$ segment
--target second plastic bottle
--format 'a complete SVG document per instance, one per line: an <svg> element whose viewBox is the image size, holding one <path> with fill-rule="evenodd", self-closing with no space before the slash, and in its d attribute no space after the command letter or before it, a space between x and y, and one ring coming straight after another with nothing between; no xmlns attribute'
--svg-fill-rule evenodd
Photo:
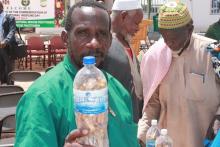
<svg viewBox="0 0 220 147"><path fill-rule="evenodd" d="M156 140L156 144L155 142L156 146L157 147L173 147L173 143L172 139L168 136L168 132L167 129L161 129L161 131L160 135Z"/></svg>
<svg viewBox="0 0 220 147"><path fill-rule="evenodd" d="M146 147L155 147L155 143L156 139L160 134L160 131L157 125L157 120L151 120L151 126L148 130L146 136Z"/></svg>

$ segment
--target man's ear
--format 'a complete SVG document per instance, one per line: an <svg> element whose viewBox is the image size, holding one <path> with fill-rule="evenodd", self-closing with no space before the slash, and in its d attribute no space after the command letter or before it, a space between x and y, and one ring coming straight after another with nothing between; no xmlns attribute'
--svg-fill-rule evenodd
<svg viewBox="0 0 220 147"><path fill-rule="evenodd" d="M112 43L112 33L110 33L110 37L108 38L110 38L109 45L108 49L109 49Z"/></svg>
<svg viewBox="0 0 220 147"><path fill-rule="evenodd" d="M67 47L68 37L68 35L66 31L64 29L61 33L61 37L64 43L65 47Z"/></svg>
<svg viewBox="0 0 220 147"><path fill-rule="evenodd" d="M192 21L185 26L188 28L189 32L190 35L193 31L194 29L193 21Z"/></svg>
<svg viewBox="0 0 220 147"><path fill-rule="evenodd" d="M194 28L194 27L193 23L191 27L191 32L193 32Z"/></svg>
<svg viewBox="0 0 220 147"><path fill-rule="evenodd" d="M109 48L110 49L112 42L112 33L109 34L109 38L108 43L106 48L108 52Z"/></svg>
<svg viewBox="0 0 220 147"><path fill-rule="evenodd" d="M120 13L122 20L123 18L123 20L127 17L128 13L127 11L123 11Z"/></svg>

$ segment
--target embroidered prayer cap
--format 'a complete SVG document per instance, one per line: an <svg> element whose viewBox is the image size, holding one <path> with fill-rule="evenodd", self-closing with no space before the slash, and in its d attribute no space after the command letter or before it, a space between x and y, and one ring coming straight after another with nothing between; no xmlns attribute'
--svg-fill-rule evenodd
<svg viewBox="0 0 220 147"><path fill-rule="evenodd" d="M115 10L123 11L121 10L131 10L142 9L141 5L140 0L115 0L112 8L113 12Z"/></svg>
<svg viewBox="0 0 220 147"><path fill-rule="evenodd" d="M185 26L185 25L189 23L192 19L187 8L185 4L178 2L169 2L160 7L158 19L158 24L159 28L166 29L174 29Z"/></svg>

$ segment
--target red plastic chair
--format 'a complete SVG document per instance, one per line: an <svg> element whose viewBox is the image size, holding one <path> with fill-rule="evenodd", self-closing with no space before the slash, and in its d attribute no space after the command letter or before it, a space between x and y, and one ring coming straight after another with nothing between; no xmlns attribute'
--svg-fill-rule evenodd
<svg viewBox="0 0 220 147"><path fill-rule="evenodd" d="M61 59L63 56L64 55L65 55L67 51L66 47L63 41L60 36L53 36L50 40L49 50L50 50L52 57L52 59L51 59L54 64L56 65L57 61L57 55L61 55Z"/></svg>
<svg viewBox="0 0 220 147"><path fill-rule="evenodd" d="M49 54L48 50L45 49L45 46L43 41L40 37L34 36L27 39L27 46L28 56L26 58L26 69L27 67L27 63L29 58L30 66L30 70L32 70L32 58L33 56L37 56L39 57L43 56L43 67L45 67L45 60L47 55L48 57L48 62L50 62L50 52Z"/></svg>

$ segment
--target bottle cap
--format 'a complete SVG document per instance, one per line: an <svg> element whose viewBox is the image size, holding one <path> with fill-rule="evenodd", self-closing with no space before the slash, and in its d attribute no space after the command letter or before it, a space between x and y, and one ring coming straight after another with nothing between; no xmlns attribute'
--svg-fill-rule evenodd
<svg viewBox="0 0 220 147"><path fill-rule="evenodd" d="M167 135L168 132L167 129L161 129L161 135Z"/></svg>
<svg viewBox="0 0 220 147"><path fill-rule="evenodd" d="M158 120L155 119L151 120L151 125L157 125L157 121Z"/></svg>
<svg viewBox="0 0 220 147"><path fill-rule="evenodd" d="M93 56L87 56L83 57L83 64L95 64L96 60L95 62L95 57Z"/></svg>

